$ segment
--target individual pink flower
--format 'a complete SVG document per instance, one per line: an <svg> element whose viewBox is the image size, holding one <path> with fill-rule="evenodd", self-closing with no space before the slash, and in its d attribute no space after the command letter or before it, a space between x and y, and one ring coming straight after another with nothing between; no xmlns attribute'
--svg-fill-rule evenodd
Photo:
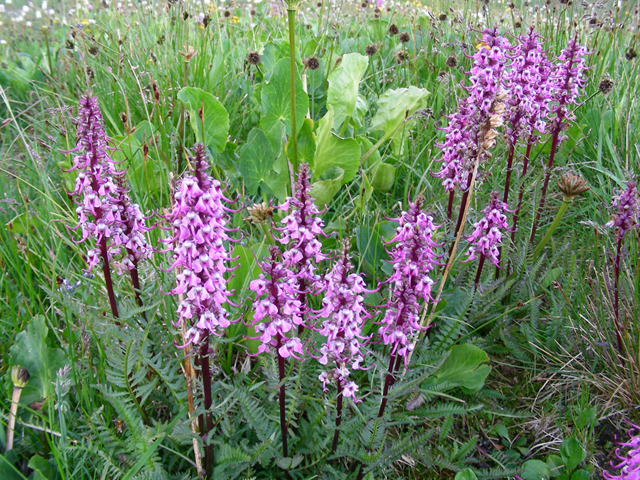
<svg viewBox="0 0 640 480"><path fill-rule="evenodd" d="M502 245L503 231L508 229L507 218L505 214L508 205L500 200L498 192L491 192L492 198L486 207L482 211L484 217L473 225L474 229L471 235L465 237L472 244L467 252L468 260L473 260L479 255L490 260L496 266L500 266L500 251L499 247Z"/></svg>

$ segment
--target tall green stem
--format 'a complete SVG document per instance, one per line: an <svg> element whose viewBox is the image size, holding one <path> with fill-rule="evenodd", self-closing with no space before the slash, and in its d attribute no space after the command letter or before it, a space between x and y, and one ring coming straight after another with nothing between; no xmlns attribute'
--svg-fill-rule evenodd
<svg viewBox="0 0 640 480"><path fill-rule="evenodd" d="M296 100L296 74L297 76L295 57L295 26L296 8L290 8L287 10L288 14L289 42L290 46L290 92L291 114L291 135L290 139L291 145L291 158L294 174L297 174L298 168L297 145Z"/></svg>
<svg viewBox="0 0 640 480"><path fill-rule="evenodd" d="M572 202L572 200L563 200L554 220L548 229L546 234L534 250L533 253L533 258L537 257L549 241L560 223L569 206Z"/></svg>

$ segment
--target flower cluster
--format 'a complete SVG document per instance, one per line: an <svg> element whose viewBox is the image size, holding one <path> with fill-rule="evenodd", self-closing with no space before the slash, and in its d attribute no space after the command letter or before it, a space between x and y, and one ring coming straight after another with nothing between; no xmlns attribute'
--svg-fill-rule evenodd
<svg viewBox="0 0 640 480"><path fill-rule="evenodd" d="M636 182L628 181L625 189L617 195L613 196L611 208L616 209L615 213L612 215L612 219L605 225L608 227L614 227L616 236L620 239L624 237L625 233L637 225L640 214L640 202L638 198L638 192Z"/></svg>
<svg viewBox="0 0 640 480"><path fill-rule="evenodd" d="M577 36L568 41L568 47L562 51L558 58L559 62L551 72L550 83L553 87L553 97L557 104L551 108L551 113L555 115L551 122L553 131L558 131L562 128L565 121L572 118L571 105L576 104L581 94L580 90L584 87L586 82L585 75L587 69L585 57L588 53L587 48L580 46L577 42ZM567 138L564 136L559 136L557 141L561 142Z"/></svg>
<svg viewBox="0 0 640 480"><path fill-rule="evenodd" d="M310 193L310 179L309 168L307 164L301 164L292 197L287 197L286 201L277 208L290 213L280 221L284 226L278 229L282 234L278 240L287 248L283 254L283 261L284 265L295 279L296 287L300 297L301 307L306 310L306 294L317 294L322 288L322 278L315 272L317 263L327 258L321 251L321 244L317 237L323 234L323 220L318 216L320 212L313 202Z"/></svg>
<svg viewBox="0 0 640 480"><path fill-rule="evenodd" d="M613 467L617 469L622 468L619 475L614 475L607 472L603 472L603 478L606 480L640 480L640 427L634 424L632 429L630 429L628 433L631 438L628 442L619 444L623 447L629 447L630 449L624 457L620 453L620 448L616 448L616 455L622 462ZM637 433L634 435L634 431Z"/></svg>
<svg viewBox="0 0 640 480"><path fill-rule="evenodd" d="M280 250L276 247L271 247L269 259L260 263L262 272L257 279L250 282L250 289L256 293L254 304L253 324L260 335L261 344L257 353L270 352L271 348L275 348L279 356L286 358L291 356L300 360L304 352L301 341L297 336L296 328L302 324L301 302L297 297L297 289L296 280L280 260Z"/></svg>
<svg viewBox="0 0 640 480"><path fill-rule="evenodd" d="M87 251L88 271L98 264L102 255L111 256L107 249L107 241L112 235L112 230L118 227L113 199L117 194L118 188L113 179L115 173L114 163L107 152L108 146L103 124L103 120L96 97L83 96L80 100L77 121L77 147L64 153L80 152L73 159L73 166L69 171L78 170L75 187L73 194L78 200L78 206L76 210L79 222L75 229L81 228L82 236L80 241L84 241L91 236L95 237L96 247Z"/></svg>
<svg viewBox="0 0 640 480"><path fill-rule="evenodd" d="M119 188L115 192L112 200L115 220L111 238L112 242L110 246L112 254L121 256L122 260L118 265L130 271L136 269L140 261L151 257L153 250L147 243L144 233L152 229L152 227L146 227L144 217L138 205L132 202L122 173L114 179Z"/></svg>
<svg viewBox="0 0 640 480"><path fill-rule="evenodd" d="M345 241L340 258L325 278L326 284L326 290L323 300L323 307L318 316L326 319L318 333L326 337L326 341L320 349L321 356L319 362L323 365L335 365L334 369L322 372L319 378L322 382L325 390L328 382L332 379L336 381L339 391L346 397L351 397L355 400L355 394L358 390L357 384L347 378L350 373L349 369L360 369L360 363L363 359L361 329L366 319L370 317L364 306L365 283L361 275L349 273L353 268L348 254L349 242Z"/></svg>
<svg viewBox="0 0 640 480"><path fill-rule="evenodd" d="M493 108L496 97L503 97L505 93L503 74L506 65L509 43L506 38L498 35L497 29L487 29L482 32L482 40L473 56L473 66L469 72L471 85L466 87L469 93L468 97L460 103L459 111L448 117L450 121L448 126L444 128L446 134L444 143L437 145L443 152L441 170L434 175L442 179L442 184L447 191L452 191L459 187L463 189L468 188L467 179L470 161L477 157L482 137L482 129L487 119L496 113Z"/></svg>
<svg viewBox="0 0 640 480"><path fill-rule="evenodd" d="M500 252L499 248L502 243L502 230L508 229L507 218L504 212L508 211L507 204L500 200L498 192L491 192L492 197L488 205L482 211L484 217L478 222L474 224L474 229L472 235L465 237L472 244L467 253L469 261L476 258L477 254L490 259L494 265L500 266Z"/></svg>
<svg viewBox="0 0 640 480"><path fill-rule="evenodd" d="M437 228L433 222L433 218L422 211L424 200L420 195L397 220L399 224L394 237L391 241L396 243L390 254L394 272L387 281L392 287L392 293L387 305L380 332L384 345L392 345L391 355L401 355L406 360L413 347L412 341L416 331L420 329L418 300L429 301L431 289L434 282L429 274L435 266L437 257L434 249L439 246L432 237Z"/></svg>
<svg viewBox="0 0 640 480"><path fill-rule="evenodd" d="M547 119L550 110L551 94L549 82L550 75L553 67L544 50L538 34L533 32L533 26L528 34L524 34L519 37L519 42L514 48L510 66L504 76L506 85L509 91L508 110L508 118L510 127L508 131L511 146L515 145L520 137L535 140L531 137L536 131L540 134L546 133Z"/></svg>
<svg viewBox="0 0 640 480"><path fill-rule="evenodd" d="M177 187L174 206L169 218L173 226L174 236L165 242L174 244L174 262L169 269L178 269L176 277L177 285L170 293L175 294L183 294L184 298L176 311L179 315L178 326L187 321L190 326L185 337L188 343L198 344L212 334L220 337L231 322L224 306L230 295L226 284L225 273L229 270L226 265L231 258L228 250L228 209L222 202L230 202L223 194L220 182L212 178L207 172L209 166L204 145L196 144L193 149L193 156L191 160L194 170L183 178Z"/></svg>

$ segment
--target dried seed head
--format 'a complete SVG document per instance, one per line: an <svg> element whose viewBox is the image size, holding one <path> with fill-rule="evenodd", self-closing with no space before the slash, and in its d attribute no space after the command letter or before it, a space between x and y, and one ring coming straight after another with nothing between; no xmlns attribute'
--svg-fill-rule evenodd
<svg viewBox="0 0 640 480"><path fill-rule="evenodd" d="M96 56L99 52L98 46L92 45L89 49L88 51L91 55Z"/></svg>
<svg viewBox="0 0 640 480"><path fill-rule="evenodd" d="M458 63L458 62L457 58L453 55L452 55L448 57L445 63L447 67L452 68L453 68L457 67Z"/></svg>
<svg viewBox="0 0 640 480"><path fill-rule="evenodd" d="M514 28L516 29L520 29L522 26L521 22L515 22L514 24Z"/></svg>
<svg viewBox="0 0 640 480"><path fill-rule="evenodd" d="M312 70L316 70L320 67L320 63L318 58L314 56L307 58L303 60L303 64L305 65L307 69Z"/></svg>
<svg viewBox="0 0 640 480"><path fill-rule="evenodd" d="M185 57L185 61L189 62L197 53L197 51L195 51L194 47L190 45L189 46L183 45L184 51L179 51L178 53L183 56Z"/></svg>
<svg viewBox="0 0 640 480"><path fill-rule="evenodd" d="M183 14L183 20L186 21L189 17L189 13L186 11L184 11Z"/></svg>
<svg viewBox="0 0 640 480"><path fill-rule="evenodd" d="M256 51L252 51L247 54L247 62L251 65L257 65L260 63L261 59L260 54Z"/></svg>
<svg viewBox="0 0 640 480"><path fill-rule="evenodd" d="M586 182L580 176L569 173L561 176L561 179L556 183L563 194L565 202L572 202L575 196L581 195L590 189Z"/></svg>
<svg viewBox="0 0 640 480"><path fill-rule="evenodd" d="M267 202L263 202L246 208L249 214L244 220L249 221L254 224L263 224L270 223L273 217L274 208L266 203Z"/></svg>
<svg viewBox="0 0 640 480"><path fill-rule="evenodd" d="M402 50L400 52L399 50L396 56L397 63L402 63L407 60L408 56L408 54L406 51Z"/></svg>
<svg viewBox="0 0 640 480"><path fill-rule="evenodd" d="M608 95L612 91L614 87L614 83L612 79L607 77L605 77L599 82L598 87L599 91L604 95Z"/></svg>
<svg viewBox="0 0 640 480"><path fill-rule="evenodd" d="M399 34L399 38L400 42L404 43L408 43L410 40L410 36L408 32L402 32Z"/></svg>
<svg viewBox="0 0 640 480"><path fill-rule="evenodd" d="M442 22L446 21L447 17L447 15L446 13L442 13L438 16L438 20L442 21Z"/></svg>
<svg viewBox="0 0 640 480"><path fill-rule="evenodd" d="M637 56L636 50L632 47L629 47L625 54L625 57L627 61L631 61L635 59Z"/></svg>
<svg viewBox="0 0 640 480"><path fill-rule="evenodd" d="M225 18L229 18L231 16L231 12L229 10L225 10L223 14Z"/></svg>
<svg viewBox="0 0 640 480"><path fill-rule="evenodd" d="M375 44L370 44L366 46L365 51L366 55L370 56L374 56L377 52L377 48Z"/></svg>
<svg viewBox="0 0 640 480"><path fill-rule="evenodd" d="M210 22L210 16L207 14L206 16L205 14L202 20L202 23L205 29L206 28L207 28Z"/></svg>
<svg viewBox="0 0 640 480"><path fill-rule="evenodd" d="M398 34L399 32L399 30L396 24L391 24L388 29L388 34L392 36L394 36Z"/></svg>

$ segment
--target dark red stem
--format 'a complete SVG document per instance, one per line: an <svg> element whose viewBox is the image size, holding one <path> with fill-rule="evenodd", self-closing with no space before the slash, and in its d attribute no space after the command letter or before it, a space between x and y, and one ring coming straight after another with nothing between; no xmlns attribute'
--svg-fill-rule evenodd
<svg viewBox="0 0 640 480"><path fill-rule="evenodd" d="M204 404L206 424L205 432L201 432L205 440L213 429L213 423L211 409L212 405L211 374L209 360L209 335L207 334L202 341L199 354L204 394ZM214 450L213 443L205 444L205 467L207 478L213 478Z"/></svg>
<svg viewBox="0 0 640 480"><path fill-rule="evenodd" d="M119 315L115 296L108 257L107 246L106 241L106 237L103 236L100 242L100 250L103 261L102 267L107 291L111 309L112 313L115 318L119 318ZM117 322L117 325L120 326L120 322Z"/></svg>
<svg viewBox="0 0 640 480"><path fill-rule="evenodd" d="M621 329L619 319L619 282L620 262L622 242L622 236L618 237L616 256L614 264L614 318L616 333L616 337L618 345L618 349L621 354L623 349L621 334Z"/></svg>
<svg viewBox="0 0 640 480"><path fill-rule="evenodd" d="M337 448L339 435L339 428L341 423L342 417L343 396L341 383L338 379L337 384L338 391L337 404L337 410L335 424L336 428L334 433L331 451L331 454L334 454Z"/></svg>
<svg viewBox="0 0 640 480"><path fill-rule="evenodd" d="M281 343L281 339L279 336L277 346L278 352L277 356L278 358L279 380L280 384L279 391L280 423L282 440L283 457L288 457L287 434L287 430L285 406L285 386L284 382L285 374L285 367L284 358L280 355L279 350Z"/></svg>
<svg viewBox="0 0 640 480"><path fill-rule="evenodd" d="M479 262L478 268L474 283L474 290L477 289L479 284L484 264L486 259L485 255L481 255Z"/></svg>
<svg viewBox="0 0 640 480"><path fill-rule="evenodd" d="M556 151L559 143L558 141L562 126L560 122L553 133L552 140L551 150L548 163L546 169L541 194L541 196L536 215L534 221L530 238L530 243L533 244L537 228L545 202L546 194Z"/></svg>

